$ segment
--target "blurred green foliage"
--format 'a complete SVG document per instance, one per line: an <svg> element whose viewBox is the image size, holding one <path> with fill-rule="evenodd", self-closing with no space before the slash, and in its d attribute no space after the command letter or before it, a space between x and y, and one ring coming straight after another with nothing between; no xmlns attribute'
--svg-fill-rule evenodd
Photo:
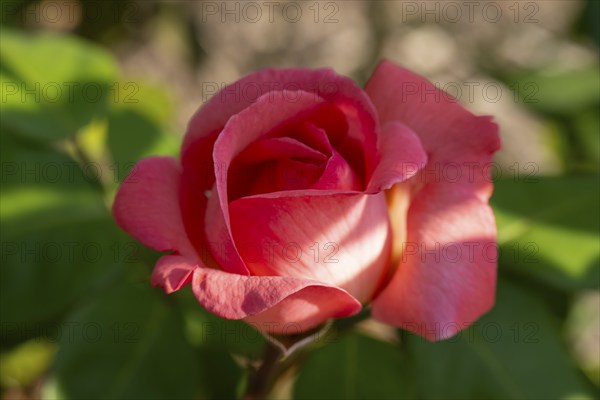
<svg viewBox="0 0 600 400"><path fill-rule="evenodd" d="M503 180L495 183L495 192L492 202L499 227L500 264L512 273L526 275L563 290L590 289L597 288L600 281L600 245L598 241L598 225L600 218L600 192L594 189L598 184L597 176L569 176L571 177L532 178L519 181Z"/></svg>
<svg viewBox="0 0 600 400"><path fill-rule="evenodd" d="M509 78L516 93L534 111L544 117L548 125L557 130L560 137L559 151L563 156L567 169L572 172L591 172L598 173L600 166L600 144L598 140L600 129L600 116L598 109L600 102L600 72L597 65L589 68L566 72L550 71L535 71L519 74Z"/></svg>
<svg viewBox="0 0 600 400"><path fill-rule="evenodd" d="M51 34L33 35L4 28L0 33L0 81L2 85L1 138L2 185L0 214L2 242L0 384L5 394L17 389L23 396L66 399L97 398L234 398L243 383L250 365L259 358L266 340L242 322L224 321L201 310L188 289L169 296L150 286L149 275L158 255L132 240L115 225L109 210L116 187L139 158L155 154L176 155L180 139L172 132L170 99L163 89L122 76L112 55L99 46L70 35ZM565 320L574 296L581 290L598 289L600 279L599 208L599 75L596 68L574 73L554 75L539 71L526 72L521 79L538 84L540 101L529 106L554 124L565 138L562 150L567 171L579 174L548 178L538 176L498 181L492 203L499 224L500 263L497 307L470 329L445 342L433 344L401 331L392 342L353 332L309 353L298 374L293 393L298 398L595 398L599 393L588 372L574 361L564 334Z"/></svg>
<svg viewBox="0 0 600 400"><path fill-rule="evenodd" d="M117 91L111 99L111 86L117 75L116 63L110 55L102 50L69 36L47 35L32 37L23 36L8 30L3 30L1 34L2 38L2 63L0 74L4 96L2 104L3 108L3 126L10 128L17 134L41 141L50 141L75 136L81 128L90 123L96 117L105 114L109 103L119 101Z"/></svg>

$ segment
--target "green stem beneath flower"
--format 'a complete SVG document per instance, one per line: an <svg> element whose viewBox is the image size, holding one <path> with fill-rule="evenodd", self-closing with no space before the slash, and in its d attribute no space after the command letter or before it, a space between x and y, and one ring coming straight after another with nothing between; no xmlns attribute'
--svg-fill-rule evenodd
<svg viewBox="0 0 600 400"><path fill-rule="evenodd" d="M259 368L249 376L245 394L242 398L245 400L257 400L264 399L271 389L276 380L276 377L282 373L281 362L283 354L282 351L271 342L267 342L265 350L263 354L263 360Z"/></svg>
<svg viewBox="0 0 600 400"><path fill-rule="evenodd" d="M242 397L243 400L262 400L266 398L280 378L289 370L293 367L299 365L313 346L309 345L298 349L286 357L278 346L268 341L264 351L261 365L257 370L250 373L245 393ZM338 336L353 329L359 323L370 317L370 310L365 308L362 312L352 317L336 320L327 334Z"/></svg>

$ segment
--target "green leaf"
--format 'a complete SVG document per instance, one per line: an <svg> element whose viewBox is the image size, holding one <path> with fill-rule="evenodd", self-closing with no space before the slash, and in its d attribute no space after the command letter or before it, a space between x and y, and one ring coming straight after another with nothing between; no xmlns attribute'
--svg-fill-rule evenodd
<svg viewBox="0 0 600 400"><path fill-rule="evenodd" d="M195 380L201 385L202 394L204 395L199 398L218 399L230 399L237 398L237 388L239 383L243 376L243 371L227 348L204 346L196 350L196 354L200 364L200 371Z"/></svg>
<svg viewBox="0 0 600 400"><path fill-rule="evenodd" d="M596 288L600 279L600 211L598 207L600 203L599 182L596 176L573 176L557 178L537 178L519 181L497 181L491 202L496 216L499 231L498 236L500 247L500 266L514 272L532 277L536 279L564 290L572 290L582 288Z"/></svg>
<svg viewBox="0 0 600 400"><path fill-rule="evenodd" d="M2 366L0 370L0 384L4 387L14 387L25 388L34 384L37 379L46 371L56 351L56 344L45 341L41 341L37 339L32 339L7 352L0 354L0 362Z"/></svg>
<svg viewBox="0 0 600 400"><path fill-rule="evenodd" d="M3 240L21 236L28 232L43 230L47 227L67 224L71 221L107 216L106 208L94 180L95 175L104 173L99 164L89 165L86 173L75 160L67 155L56 150L32 145L16 138L7 131L2 131L2 147L0 154L2 161L2 190L0 197L2 204L0 211L1 229Z"/></svg>
<svg viewBox="0 0 600 400"><path fill-rule="evenodd" d="M600 75L598 67L591 67L586 69L566 72L538 72L525 75L516 80L514 87L525 103L540 111L552 114L569 115L579 113L581 109L600 102Z"/></svg>
<svg viewBox="0 0 600 400"><path fill-rule="evenodd" d="M48 141L74 136L82 127L105 115L108 104L113 101L118 92L117 68L112 56L100 48L73 37L55 34L44 34L34 35L18 33L4 28L1 32L2 39L0 47L0 83L2 87L2 129L8 127L23 136L37 140Z"/></svg>
<svg viewBox="0 0 600 400"><path fill-rule="evenodd" d="M597 107L591 110L578 114L574 122L576 128L574 131L578 142L584 156L582 160L573 160L578 163L586 163L589 170L599 172L600 166L600 143L598 139L598 132L600 132L600 116L597 111Z"/></svg>
<svg viewBox="0 0 600 400"><path fill-rule="evenodd" d="M197 398L199 393L198 376L198 360L183 333L181 315L176 308L164 301L164 294L158 289L152 289L148 283L136 284L128 283L124 277L121 283L86 304L65 320L62 326L64 331L52 373L44 391L44 398L67 399L93 398L98 399L131 399L135 398L160 399Z"/></svg>
<svg viewBox="0 0 600 400"><path fill-rule="evenodd" d="M191 342L197 347L220 348L227 352L246 358L258 358L261 354L266 342L262 334L241 320L227 320L210 313L202 308L193 294L189 286L170 295L180 306L184 315L186 334Z"/></svg>
<svg viewBox="0 0 600 400"><path fill-rule="evenodd" d="M296 382L294 386L294 399L363 399L367 398L388 399L415 398L413 379L406 356L399 349L390 344L373 339L357 333L353 333L337 338L335 342L327 344L323 347L313 351L302 365Z"/></svg>
<svg viewBox="0 0 600 400"><path fill-rule="evenodd" d="M49 148L27 146L3 130L2 137L2 185L0 214L2 243L2 250L0 290L2 323L8 328L2 344L10 344L32 336L43 335L45 331L36 328L61 316L78 300L102 283L104 279L122 264L133 265L135 260L132 255L134 243L126 244L125 234L117 228L102 200L100 193L76 162L67 156Z"/></svg>
<svg viewBox="0 0 600 400"><path fill-rule="evenodd" d="M192 292L190 287L186 287L170 295L181 309L184 317L184 330L187 338L194 346L199 357L202 361L200 372L197 379L201 384L204 398L225 399L240 397L235 393L239 383L243 376L243 371L240 365L259 359L265 345L265 339L258 331L242 321L226 320L208 312L201 307Z"/></svg>
<svg viewBox="0 0 600 400"><path fill-rule="evenodd" d="M497 302L493 310L478 321L470 328L443 342L431 343L422 338L407 334L405 344L411 356L409 362L414 369L420 398L452 399L463 398L508 399L556 399L593 398L589 392L589 388L573 365L562 342L556 322L544 303L533 294L507 281L500 280Z"/></svg>
<svg viewBox="0 0 600 400"><path fill-rule="evenodd" d="M178 153L181 140L166 127L170 117L170 101L162 90L152 86L129 82L123 84L123 88L132 84L136 92L131 92L131 102L124 98L123 101L113 104L109 110L107 144L119 175L118 181L122 180L135 163L141 158L154 155L174 155Z"/></svg>

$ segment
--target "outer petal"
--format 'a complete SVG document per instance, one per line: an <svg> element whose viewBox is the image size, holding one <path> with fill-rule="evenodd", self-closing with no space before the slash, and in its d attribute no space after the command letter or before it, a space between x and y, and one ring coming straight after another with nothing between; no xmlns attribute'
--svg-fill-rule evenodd
<svg viewBox="0 0 600 400"><path fill-rule="evenodd" d="M162 287L168 295L191 282L193 271L199 266L198 263L191 261L183 257L175 255L166 255L159 259L152 273L152 285Z"/></svg>
<svg viewBox="0 0 600 400"><path fill-rule="evenodd" d="M230 205L231 221L234 240L247 266L254 275L288 276L306 279L313 279L343 288L360 301L368 301L382 281L389 261L391 244L389 221L384 193L374 194L343 194L323 196L265 198L260 196L238 199Z"/></svg>
<svg viewBox="0 0 600 400"><path fill-rule="evenodd" d="M302 331L307 330L331 318L349 316L359 311L361 307L359 302L343 290L320 282L286 277L267 277L243 276L207 268L199 268L194 271L192 285L193 291L200 304L210 312L227 319L246 319L262 330L272 333L297 333L297 330L289 331L299 326ZM290 328L289 324L294 324L294 328Z"/></svg>
<svg viewBox="0 0 600 400"><path fill-rule="evenodd" d="M496 230L493 214L489 206L465 186L448 184L426 185L412 201L408 214L408 238L404 246L399 267L391 281L373 302L373 316L380 321L401 327L432 340L440 340L451 336L467 326L492 307L495 296L496 272Z"/></svg>
<svg viewBox="0 0 600 400"><path fill-rule="evenodd" d="M423 148L419 138L410 128L399 122L395 121L388 123L383 127L379 145L380 155L378 164L367 190L371 192L376 192L390 188L394 184L404 181L412 177L422 168L427 164L427 156Z"/></svg>
<svg viewBox="0 0 600 400"><path fill-rule="evenodd" d="M335 290L329 287L317 286L309 286L289 296L273 307L255 315L244 318L245 321L260 330L271 334L294 335L307 331L330 319L348 317L360 311L361 307L359 302L350 298L344 291Z"/></svg>
<svg viewBox="0 0 600 400"><path fill-rule="evenodd" d="M180 201L184 223L188 237L195 247L202 255L205 262L210 263L210 253L207 248L204 228L204 224L208 200L208 195L215 181L215 167L212 161L212 153L214 144L219 132L215 132L210 135L197 140L194 145L182 158L182 164L183 168L180 191Z"/></svg>
<svg viewBox="0 0 600 400"><path fill-rule="evenodd" d="M174 250L187 257L194 258L198 257L187 236L183 224L181 210L179 204L180 168L177 161L170 157L151 157L140 161L121 185L115 199L112 210L118 225L144 244L159 251L170 251Z"/></svg>
<svg viewBox="0 0 600 400"><path fill-rule="evenodd" d="M487 200L491 194L491 184L488 176L489 170L488 165L492 155L500 146L497 125L492 122L490 117L476 117L468 111L446 93L438 89L426 79L385 60L376 69L366 86L366 91L375 105L382 124L394 121L399 121L411 128L420 138L428 157L428 164L419 177L420 183L448 181L472 186L481 198ZM455 172L458 167L459 175Z"/></svg>
<svg viewBox="0 0 600 400"><path fill-rule="evenodd" d="M492 190L487 168L493 154L500 146L497 127L489 117L476 117L424 78L388 62L382 62L368 82L366 90L376 106L382 123L400 121L412 129L420 138L428 157L428 163L415 177L394 187L389 195L392 224L396 241L406 241L401 243L402 250L398 251L398 242L394 244L394 257L400 258L398 267L391 281L373 303L373 316L385 322L400 326L433 340L437 340L451 336L471 323L493 305L496 279L496 235L494 217L487 203Z"/></svg>
<svg viewBox="0 0 600 400"><path fill-rule="evenodd" d="M214 134L222 129L231 116L235 115L257 101L262 96L281 91L293 92L298 91L309 92L316 98L340 105L347 113L350 118L355 118L356 125L350 135L358 138L366 135L366 139L359 139L366 144L365 152L374 154L376 143L377 121L375 108L366 94L351 79L338 75L331 69L312 70L308 69L279 69L271 68L252 73L224 88L199 109L190 121L182 149L182 155L184 166L186 165L187 152L193 148L198 139L203 139ZM291 95L287 98L291 101L296 101L295 95Z"/></svg>

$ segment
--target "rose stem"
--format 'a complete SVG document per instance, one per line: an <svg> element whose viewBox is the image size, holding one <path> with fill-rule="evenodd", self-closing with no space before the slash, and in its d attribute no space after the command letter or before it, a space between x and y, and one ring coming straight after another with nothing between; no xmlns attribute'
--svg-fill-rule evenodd
<svg viewBox="0 0 600 400"><path fill-rule="evenodd" d="M255 372L250 374L245 394L242 398L245 400L255 400L264 399L269 392L275 380L276 376L280 375L279 368L282 363L282 351L277 347L271 343L267 342L263 356L263 360L260 366Z"/></svg>
<svg viewBox="0 0 600 400"><path fill-rule="evenodd" d="M245 392L241 399L246 400L260 400L265 399L280 376L292 367L300 362L304 359L306 354L312 346L306 346L296 350L286 358L282 358L283 354L280 348L268 341L263 354L263 362L255 372L250 374ZM330 331L331 334L340 335L353 329L357 324L370 317L370 309L365 308L362 312L352 317L341 319L334 322Z"/></svg>

